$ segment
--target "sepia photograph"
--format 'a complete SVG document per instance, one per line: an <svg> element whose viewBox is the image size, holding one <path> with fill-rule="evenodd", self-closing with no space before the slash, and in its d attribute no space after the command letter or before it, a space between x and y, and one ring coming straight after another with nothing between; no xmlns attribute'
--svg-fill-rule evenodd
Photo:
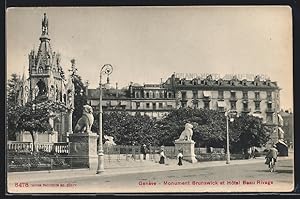
<svg viewBox="0 0 300 199"><path fill-rule="evenodd" d="M292 9L288 6L108 6L103 7L11 7L6 10L6 177L7 194L35 194L144 193L203 193L238 192L242 193L289 192L294 191L294 138L293 81L293 40Z"/></svg>

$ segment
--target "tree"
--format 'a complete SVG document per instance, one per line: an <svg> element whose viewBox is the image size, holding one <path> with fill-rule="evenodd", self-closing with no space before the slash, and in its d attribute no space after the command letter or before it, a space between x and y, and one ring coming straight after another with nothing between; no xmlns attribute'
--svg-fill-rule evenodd
<svg viewBox="0 0 300 199"><path fill-rule="evenodd" d="M36 151L35 147L35 143L34 132L44 132L48 131L53 130L49 122L49 119L55 116L56 113L61 112L65 112L66 108L64 104L59 102L54 102L50 100L46 100L38 99L37 100L30 102L27 103L23 106L18 106L14 109L12 109L10 115L11 113L14 117L15 115L15 121L7 128L11 128L17 131L14 132L17 132L26 131L30 132L32 138L33 144L33 151Z"/></svg>
<svg viewBox="0 0 300 199"><path fill-rule="evenodd" d="M245 115L238 118L236 118L232 125L231 130L232 133L236 135L238 139L233 140L231 144L233 151L237 152L241 152L246 150L253 146L260 147L266 143L270 138L270 134L271 130L264 124L261 118L256 117L248 115Z"/></svg>
<svg viewBox="0 0 300 199"><path fill-rule="evenodd" d="M129 145L136 144L140 145L145 143L154 145L156 142L151 130L155 123L155 120L150 118L149 116L142 116L139 114L131 115L124 111L117 111L113 112L103 112L103 134L106 135L113 136L116 143L122 145ZM99 131L98 127L99 119L99 112L94 114L95 120L93 125L92 130L97 132Z"/></svg>
<svg viewBox="0 0 300 199"><path fill-rule="evenodd" d="M16 105L17 103L18 93L18 89L17 89L19 82L20 84L20 79L18 75L15 73L12 74L10 79L8 79L7 86L7 103L10 105Z"/></svg>
<svg viewBox="0 0 300 199"><path fill-rule="evenodd" d="M74 130L75 125L82 115L83 111L83 106L86 105L87 101L87 97L85 92L86 88L81 78L78 74L73 74L72 77L74 85L75 90L74 97L74 111L72 117L72 122L73 120L72 127Z"/></svg>
<svg viewBox="0 0 300 199"><path fill-rule="evenodd" d="M6 103L7 111L6 119L7 117L6 123L7 121L7 126L15 127L16 126L15 122L17 121L18 115L14 114L16 113L15 109L17 108L18 88L17 88L20 82L20 79L17 74L13 73L7 83L7 94L6 99L7 99ZM14 140L16 139L15 135L16 129L14 128L8 128L7 131L8 139L10 140Z"/></svg>
<svg viewBox="0 0 300 199"><path fill-rule="evenodd" d="M159 142L160 145L173 145L175 140L178 139L181 133L184 129L185 123L191 123L193 126L193 139L196 141L197 145L219 147L224 145L226 137L226 129L225 116L217 111L212 110L200 109L185 108L181 108L176 110L171 111L166 117L161 120L157 121L154 131L156 132L156 138Z"/></svg>
<svg viewBox="0 0 300 199"><path fill-rule="evenodd" d="M201 109L183 108L171 111L166 117L161 120L157 121L153 130L155 132L155 136L160 145L173 145L175 140L178 139L181 133L184 129L185 123L191 123L193 126L193 139L198 146L215 147L219 147L226 148L226 118L224 114L214 110ZM229 132L230 150L232 151L239 152L252 146L260 146L266 143L269 139L269 129L263 124L261 119L248 115L244 115L229 123Z"/></svg>

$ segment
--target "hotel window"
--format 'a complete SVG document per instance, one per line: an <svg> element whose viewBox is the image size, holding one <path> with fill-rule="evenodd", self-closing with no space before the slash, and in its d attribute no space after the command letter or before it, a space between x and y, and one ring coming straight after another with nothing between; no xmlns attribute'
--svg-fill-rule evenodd
<svg viewBox="0 0 300 199"><path fill-rule="evenodd" d="M209 102L205 101L207 102L204 102L204 109L209 109Z"/></svg>
<svg viewBox="0 0 300 199"><path fill-rule="evenodd" d="M168 98L172 98L172 93L169 92L168 94Z"/></svg>
<svg viewBox="0 0 300 199"><path fill-rule="evenodd" d="M230 105L231 103L231 108L232 110L236 110L236 102L231 102Z"/></svg>
<svg viewBox="0 0 300 199"><path fill-rule="evenodd" d="M140 93L136 92L136 98L139 98L139 94Z"/></svg>
<svg viewBox="0 0 300 199"><path fill-rule="evenodd" d="M150 103L146 103L146 108L150 108Z"/></svg>
<svg viewBox="0 0 300 199"><path fill-rule="evenodd" d="M255 102L255 110L260 110L260 102Z"/></svg>
<svg viewBox="0 0 300 199"><path fill-rule="evenodd" d="M231 92L231 98L236 98L236 92L232 91Z"/></svg>
<svg viewBox="0 0 300 199"><path fill-rule="evenodd" d="M138 109L140 106L140 102L136 102L136 108Z"/></svg>
<svg viewBox="0 0 300 199"><path fill-rule="evenodd" d="M267 103L267 107L268 109L272 109L272 103Z"/></svg>
<svg viewBox="0 0 300 199"><path fill-rule="evenodd" d="M245 111L246 110L248 109L248 103L243 103L243 107Z"/></svg>
<svg viewBox="0 0 300 199"><path fill-rule="evenodd" d="M267 98L268 100L272 100L272 92L268 91L267 92Z"/></svg>
<svg viewBox="0 0 300 199"><path fill-rule="evenodd" d="M186 92L181 92L182 98L182 99L186 99Z"/></svg>
<svg viewBox="0 0 300 199"><path fill-rule="evenodd" d="M196 99L198 98L198 91L193 91L193 98Z"/></svg>
<svg viewBox="0 0 300 199"><path fill-rule="evenodd" d="M243 93L243 99L248 99L248 93L249 92L245 91Z"/></svg>
<svg viewBox="0 0 300 199"><path fill-rule="evenodd" d="M163 103L159 103L159 108L163 108Z"/></svg>
<svg viewBox="0 0 300 199"><path fill-rule="evenodd" d="M150 98L149 92L146 93L146 98Z"/></svg>
<svg viewBox="0 0 300 199"><path fill-rule="evenodd" d="M156 92L156 98L160 98L160 93L158 92Z"/></svg>
<svg viewBox="0 0 300 199"><path fill-rule="evenodd" d="M218 98L220 99L224 99L224 91L218 91Z"/></svg>
<svg viewBox="0 0 300 199"><path fill-rule="evenodd" d="M164 98L163 92L160 92L160 98Z"/></svg>
<svg viewBox="0 0 300 199"><path fill-rule="evenodd" d="M150 98L155 98L155 93L151 91L150 92Z"/></svg>
<svg viewBox="0 0 300 199"><path fill-rule="evenodd" d="M172 105L168 104L167 107L169 109L173 108L172 107Z"/></svg>
<svg viewBox="0 0 300 199"><path fill-rule="evenodd" d="M156 109L156 103L154 101L153 105L153 109Z"/></svg>
<svg viewBox="0 0 300 199"><path fill-rule="evenodd" d="M255 99L259 99L260 97L260 93L259 92L255 92Z"/></svg>

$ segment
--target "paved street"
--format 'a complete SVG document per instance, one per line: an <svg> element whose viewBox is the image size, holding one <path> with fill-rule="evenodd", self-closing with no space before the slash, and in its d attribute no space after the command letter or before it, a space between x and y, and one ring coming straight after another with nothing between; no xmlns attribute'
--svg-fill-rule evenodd
<svg viewBox="0 0 300 199"><path fill-rule="evenodd" d="M72 177L65 176L65 179L51 179L37 180L30 182L24 187L17 187L11 182L12 191L23 192L80 192L84 193L89 192L173 192L207 192L216 191L225 192L229 191L244 192L269 192L280 191L284 192L293 190L293 163L292 159L282 159L278 163L276 172L272 173L268 172L267 167L262 159L252 163L250 159L248 164L235 164L198 168L194 168L175 170L170 170L142 173L135 173L115 175L98 175L92 174L84 176ZM25 183L27 179L22 179ZM165 165L156 165L160 167ZM57 175L60 175L58 171Z"/></svg>

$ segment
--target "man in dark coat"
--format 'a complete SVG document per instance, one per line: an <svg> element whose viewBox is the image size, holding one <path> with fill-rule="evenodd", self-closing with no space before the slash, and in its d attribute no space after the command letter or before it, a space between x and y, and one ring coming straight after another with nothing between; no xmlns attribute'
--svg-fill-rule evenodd
<svg viewBox="0 0 300 199"><path fill-rule="evenodd" d="M146 157L147 149L145 144L143 144L141 148L141 152L143 155L143 160L146 160Z"/></svg>

